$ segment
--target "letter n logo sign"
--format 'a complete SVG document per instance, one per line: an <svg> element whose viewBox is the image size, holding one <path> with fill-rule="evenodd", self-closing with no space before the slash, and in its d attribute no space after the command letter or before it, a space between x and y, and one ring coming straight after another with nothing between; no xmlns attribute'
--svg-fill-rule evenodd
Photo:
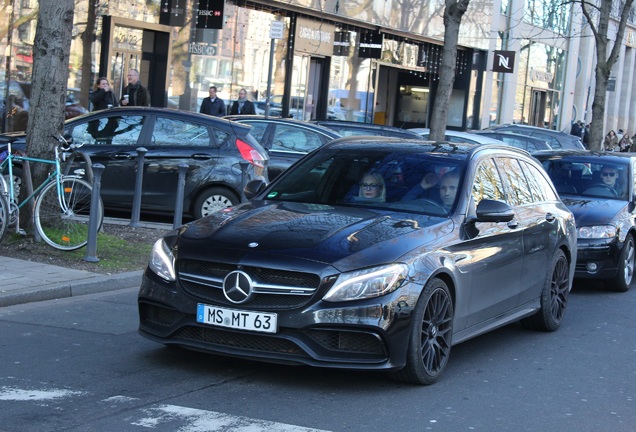
<svg viewBox="0 0 636 432"><path fill-rule="evenodd" d="M494 51L493 66L492 68L493 72L508 73L514 73L515 51L502 51L498 50Z"/></svg>

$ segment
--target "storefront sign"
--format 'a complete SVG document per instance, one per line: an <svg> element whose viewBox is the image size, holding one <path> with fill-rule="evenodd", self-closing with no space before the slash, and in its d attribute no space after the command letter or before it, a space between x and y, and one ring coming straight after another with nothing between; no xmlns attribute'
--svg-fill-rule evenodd
<svg viewBox="0 0 636 432"><path fill-rule="evenodd" d="M492 68L493 72L506 73L514 73L514 69L515 57L516 51L504 51L498 50L494 51L493 64Z"/></svg>
<svg viewBox="0 0 636 432"><path fill-rule="evenodd" d="M185 24L185 10L186 0L161 0L160 18L159 23L162 24L177 27L183 27Z"/></svg>
<svg viewBox="0 0 636 432"><path fill-rule="evenodd" d="M351 32L335 32L334 49L333 56L343 56L348 57L350 52L351 40Z"/></svg>
<svg viewBox="0 0 636 432"><path fill-rule="evenodd" d="M362 33L360 37L360 45L358 51L358 57L363 58L373 58L380 59L382 54L383 40L383 35L380 33L374 33L368 32L366 33Z"/></svg>
<svg viewBox="0 0 636 432"><path fill-rule="evenodd" d="M536 69L531 67L529 71L529 77L531 81L536 82L540 82L551 83L553 79L553 74L544 70L542 70Z"/></svg>
<svg viewBox="0 0 636 432"><path fill-rule="evenodd" d="M224 0L198 0L198 9L196 13L196 29L223 29Z"/></svg>
<svg viewBox="0 0 636 432"><path fill-rule="evenodd" d="M333 55L334 45L334 41L335 25L323 22L310 20L298 17L296 24L295 47L294 49L296 53L304 53L321 55L325 56L329 56Z"/></svg>
<svg viewBox="0 0 636 432"><path fill-rule="evenodd" d="M212 56L216 55L217 50L216 46L204 44L194 42L189 44L189 54Z"/></svg>

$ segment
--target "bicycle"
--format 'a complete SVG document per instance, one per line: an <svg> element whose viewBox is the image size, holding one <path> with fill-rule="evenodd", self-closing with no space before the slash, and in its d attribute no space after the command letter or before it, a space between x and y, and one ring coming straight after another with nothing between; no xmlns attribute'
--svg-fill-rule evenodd
<svg viewBox="0 0 636 432"><path fill-rule="evenodd" d="M65 176L61 165L64 160L64 155L77 150L81 145L70 144L61 136L53 136L58 142L54 148L54 160L31 158L20 152L13 152L9 142L6 157L0 164L0 172L8 171L8 179L14 179L15 162L35 162L53 165L54 169L44 181L27 197L20 203L14 183L0 176L1 195L0 202L0 242L8 227L14 225L17 233L24 234L19 223L19 213L21 208L33 199L35 203L33 214L36 230L44 241L54 248L67 251L79 249L87 244L92 187L87 181L81 178L83 172ZM98 231L101 226L104 214L103 205L100 198L97 208L98 227ZM90 167L88 156L82 156Z"/></svg>

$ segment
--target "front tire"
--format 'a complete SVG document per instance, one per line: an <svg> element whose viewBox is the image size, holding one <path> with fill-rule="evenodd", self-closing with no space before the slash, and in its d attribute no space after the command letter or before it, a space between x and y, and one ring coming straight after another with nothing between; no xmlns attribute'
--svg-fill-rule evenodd
<svg viewBox="0 0 636 432"><path fill-rule="evenodd" d="M620 254L618 271L616 277L614 278L612 287L615 291L622 292L628 291L632 282L634 273L636 250L633 235L628 234Z"/></svg>
<svg viewBox="0 0 636 432"><path fill-rule="evenodd" d="M408 348L406 366L401 370L393 372L393 377L400 381L423 385L430 385L437 381L447 366L450 354L452 341L454 309L449 289L445 282L440 279L434 278L427 283L414 310L411 323L411 331Z"/></svg>
<svg viewBox="0 0 636 432"><path fill-rule="evenodd" d="M205 190L200 194L195 202L193 212L195 219L199 219L224 208L236 205L240 202L239 198L233 193L226 189L218 187L214 187Z"/></svg>
<svg viewBox="0 0 636 432"><path fill-rule="evenodd" d="M540 302L540 310L535 314L527 318L521 320L521 324L526 328L545 331L554 331L559 328L566 311L570 286L569 269L569 263L563 251L559 249L555 254L550 265L550 270L547 275L541 295Z"/></svg>

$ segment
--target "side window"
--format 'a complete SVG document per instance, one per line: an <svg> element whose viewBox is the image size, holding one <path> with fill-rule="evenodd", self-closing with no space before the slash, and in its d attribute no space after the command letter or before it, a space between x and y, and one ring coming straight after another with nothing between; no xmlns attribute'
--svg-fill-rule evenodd
<svg viewBox="0 0 636 432"><path fill-rule="evenodd" d="M532 133L531 136L533 136L537 138L539 138L547 142L550 147L554 149L557 149L562 147L561 143L555 138L549 135L540 134Z"/></svg>
<svg viewBox="0 0 636 432"><path fill-rule="evenodd" d="M321 146L322 142L317 133L305 129L283 125L277 125L275 130L272 149L277 150L301 152L302 153L307 153Z"/></svg>
<svg viewBox="0 0 636 432"><path fill-rule="evenodd" d="M247 122L246 124L252 126L250 133L261 145L265 146L265 143L263 142L264 138L267 128L267 123L259 122Z"/></svg>
<svg viewBox="0 0 636 432"><path fill-rule="evenodd" d="M91 144L119 145L124 146L134 146L138 145L139 136L141 132L144 122L144 116L112 116L108 117L102 117L98 119L76 125L72 132L73 141L78 143Z"/></svg>
<svg viewBox="0 0 636 432"><path fill-rule="evenodd" d="M213 129L213 135L218 146L220 146L226 143L226 141L230 138L230 134L221 130L215 129Z"/></svg>
<svg viewBox="0 0 636 432"><path fill-rule="evenodd" d="M497 164L500 169L502 180L508 192L509 204L517 206L534 202L533 201L532 194L526 180L525 176L517 159L511 158L505 158L497 158Z"/></svg>
<svg viewBox="0 0 636 432"><path fill-rule="evenodd" d="M537 168L523 161L520 161L526 174L526 177L535 202L540 201L552 201L559 199L544 174Z"/></svg>
<svg viewBox="0 0 636 432"><path fill-rule="evenodd" d="M160 146L174 146L175 144L186 146L210 146L210 134L207 126L178 119L166 117L157 117L154 128L153 135L153 144Z"/></svg>
<svg viewBox="0 0 636 432"><path fill-rule="evenodd" d="M476 173L472 188L472 194L474 201L475 206L483 199L488 199L505 201L505 197L503 184L495 165L494 161L491 159L486 159L479 166Z"/></svg>

